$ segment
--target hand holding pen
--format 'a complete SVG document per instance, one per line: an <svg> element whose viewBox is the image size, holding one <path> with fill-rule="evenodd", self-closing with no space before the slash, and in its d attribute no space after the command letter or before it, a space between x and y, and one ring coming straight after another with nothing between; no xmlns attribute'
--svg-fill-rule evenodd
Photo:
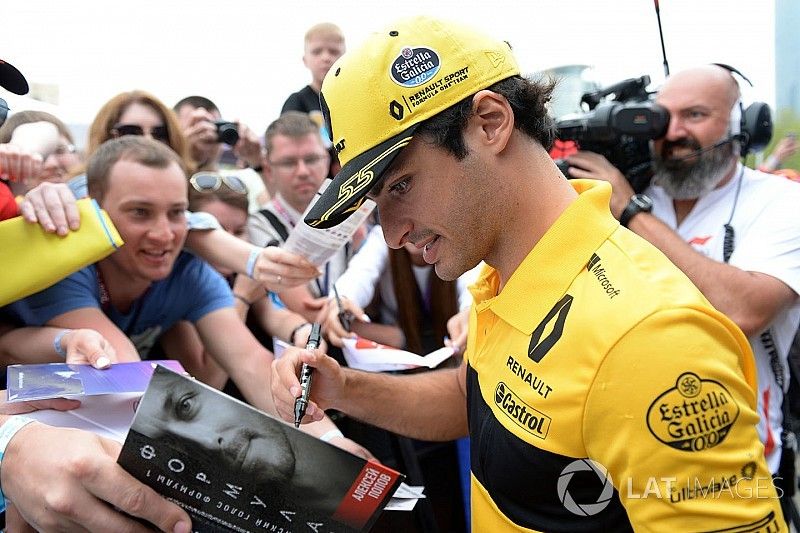
<svg viewBox="0 0 800 533"><path fill-rule="evenodd" d="M350 332L351 330L352 322L354 318L353 314L349 311L344 309L337 289L335 284L333 284L333 289L335 297L337 308L337 315L338 319L345 331Z"/></svg>
<svg viewBox="0 0 800 533"><path fill-rule="evenodd" d="M294 419L295 427L298 428L302 419L306 412L308 406L313 378L313 368L306 363L302 363L300 379L301 391L301 396L295 400L294 411ZM318 323L314 323L305 349L313 352L320 345L321 339L321 325Z"/></svg>
<svg viewBox="0 0 800 533"><path fill-rule="evenodd" d="M343 339L352 338L356 336L352 331L354 325L358 322L370 322L369 318L359 306L353 301L344 297L340 297L334 284L333 289L334 296L330 298L325 310L324 319L324 327L327 339L330 344L341 348L343 345Z"/></svg>

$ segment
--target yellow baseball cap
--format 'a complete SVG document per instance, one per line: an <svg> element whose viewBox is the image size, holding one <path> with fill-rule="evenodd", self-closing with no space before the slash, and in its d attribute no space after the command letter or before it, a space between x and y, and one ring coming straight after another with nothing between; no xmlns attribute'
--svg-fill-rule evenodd
<svg viewBox="0 0 800 533"><path fill-rule="evenodd" d="M416 129L421 123L477 92L497 82L521 73L508 43L494 39L463 25L421 16L399 21L381 32L372 34L360 47L346 53L334 63L324 80L321 92L322 110L342 167L332 182L306 216L305 222L313 227L328 228L339 224L360 206L369 190L377 183L400 150L409 144Z"/></svg>

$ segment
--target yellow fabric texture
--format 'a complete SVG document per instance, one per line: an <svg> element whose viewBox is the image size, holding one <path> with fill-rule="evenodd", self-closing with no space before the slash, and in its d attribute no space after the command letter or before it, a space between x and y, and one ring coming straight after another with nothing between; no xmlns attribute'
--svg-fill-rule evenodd
<svg viewBox="0 0 800 533"><path fill-rule="evenodd" d="M72 273L107 256L124 243L108 216L93 199L86 198L76 202L80 216L80 228L63 237L45 232L39 224L28 223L20 216L0 222L0 264L3 270L3 282L0 286L0 306L4 305L47 288Z"/></svg>
<svg viewBox="0 0 800 533"><path fill-rule="evenodd" d="M659 250L618 224L609 211L610 185L586 180L570 180L580 194L533 249L498 294L499 275L488 266L471 289L474 297L465 356L479 383L470 393L479 395L489 407L496 428L521 439L525 454L557 454L567 460L589 458L605 467L634 531L711 531L737 527L736 531L787 531L756 430L755 365L747 339L734 323L713 308L698 290ZM500 500L515 497L493 492L472 475L472 522L474 531L537 531L520 526L502 512ZM492 453L477 460L515 476L536 475ZM537 363L530 354L560 327L564 330ZM568 308L561 326L546 317L566 301ZM509 397L535 416L523 419L507 408ZM539 483L551 483L556 494L556 479L539 479ZM540 344L531 341L542 324ZM491 486L499 477L484 473ZM470 436L480 446L481 435ZM491 451L491 441L482 443Z"/></svg>

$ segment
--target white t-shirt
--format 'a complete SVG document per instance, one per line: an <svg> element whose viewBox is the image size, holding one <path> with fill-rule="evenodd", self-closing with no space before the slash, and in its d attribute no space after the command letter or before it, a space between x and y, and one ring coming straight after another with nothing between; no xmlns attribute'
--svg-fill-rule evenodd
<svg viewBox="0 0 800 533"><path fill-rule="evenodd" d="M740 164L730 182L700 198L678 228L672 199L659 186L650 186L645 193L654 201L653 214L674 230L697 251L715 260L723 261L724 225L729 221L734 230L733 249L729 264L742 270L770 275L782 281L796 293L800 293L800 186L784 178L746 168ZM770 469L776 473L780 459L783 391L778 387L775 372L770 365L770 355L760 335L753 335L748 338L755 354L758 376L758 409L760 420L758 428L765 450ZM783 373L785 387L789 387L787 355L800 321L800 299L795 299L794 304L778 313L769 327ZM736 194L741 178L741 185L737 201Z"/></svg>

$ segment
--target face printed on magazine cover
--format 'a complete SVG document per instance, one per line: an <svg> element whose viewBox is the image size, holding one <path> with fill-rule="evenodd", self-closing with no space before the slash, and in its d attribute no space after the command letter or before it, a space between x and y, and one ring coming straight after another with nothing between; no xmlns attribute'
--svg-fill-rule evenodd
<svg viewBox="0 0 800 533"><path fill-rule="evenodd" d="M141 403L136 430L154 439L165 439L183 443L186 452L211 464L218 465L233 473L244 473L257 484L283 483L291 479L295 470L295 456L287 436L280 423L253 411L243 409L234 402L230 402L210 391L189 381L171 380L151 391L157 393L156 401ZM156 374L152 382L169 380L169 375L162 377Z"/></svg>

